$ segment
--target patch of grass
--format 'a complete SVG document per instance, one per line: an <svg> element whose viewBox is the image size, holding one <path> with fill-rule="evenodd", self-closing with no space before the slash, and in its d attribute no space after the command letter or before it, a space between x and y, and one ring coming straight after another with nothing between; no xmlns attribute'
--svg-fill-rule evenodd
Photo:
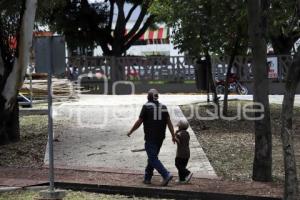
<svg viewBox="0 0 300 200"><path fill-rule="evenodd" d="M159 84L157 85L168 84L176 83L187 84L195 84L195 80L188 80L174 81L176 80L172 81L165 81L159 80L156 80L152 81L148 81L148 84Z"/></svg>
<svg viewBox="0 0 300 200"><path fill-rule="evenodd" d="M21 191L17 191L15 192L10 192L0 193L0 200L29 200L36 199L38 197L38 193L32 192L25 192Z"/></svg>
<svg viewBox="0 0 300 200"><path fill-rule="evenodd" d="M231 120L231 121L219 119L211 120L199 120L195 116L188 120L195 133L209 160L219 176L231 180L250 180L252 176L252 168L254 153L255 142L254 131L254 121L245 120L242 116L240 120ZM274 181L283 182L284 174L283 160L282 147L280 135L281 122L280 121L281 105L272 104L270 107L271 117L271 125L273 137L273 177ZM215 108L211 105L197 105L195 104L191 106L182 106L181 108L186 116L190 116L192 110L202 116L209 116L206 112L208 110L213 112ZM229 116L236 116L239 106L244 107L242 106L250 101L230 101L228 106ZM294 108L294 129L296 133L299 132L300 125L300 108ZM299 133L295 137L294 141L298 164L298 171L300 171L300 146Z"/></svg>
<svg viewBox="0 0 300 200"><path fill-rule="evenodd" d="M194 80L185 80L184 83L187 84L195 84L197 82Z"/></svg>
<svg viewBox="0 0 300 200"><path fill-rule="evenodd" d="M164 81L148 81L148 84L159 84L159 85L167 83Z"/></svg>
<svg viewBox="0 0 300 200"><path fill-rule="evenodd" d="M0 146L0 166L28 167L40 167L43 163L44 155L47 142L47 115L32 115L30 116L24 116L20 117L20 128L21 140L18 142L2 146Z"/></svg>
<svg viewBox="0 0 300 200"><path fill-rule="evenodd" d="M67 191L67 194L64 200L126 200L130 199L137 200L151 200L151 198L147 198L131 196L116 195L112 195L100 194L95 193L81 192ZM30 200L38 198L39 196L38 192L24 191L16 191L14 192L0 193L0 200Z"/></svg>

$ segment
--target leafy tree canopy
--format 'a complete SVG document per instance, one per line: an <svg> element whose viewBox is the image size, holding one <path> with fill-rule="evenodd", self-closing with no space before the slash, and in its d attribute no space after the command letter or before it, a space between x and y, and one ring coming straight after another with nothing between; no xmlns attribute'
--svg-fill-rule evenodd
<svg viewBox="0 0 300 200"><path fill-rule="evenodd" d="M165 21L174 28L175 38L175 44L183 51L187 51L194 54L207 50L214 53L223 53L228 51L232 45L232 40L237 34L240 35L242 53L247 47L247 34L246 1L231 1L227 0L223 1L211 0L193 0L189 1L179 0L174 1L170 0L156 0L154 5L151 10L158 15L159 19ZM270 2L270 7L266 13L268 19L267 32L267 40L273 47L276 54L290 54L294 44L300 38L300 32L299 19L297 15L297 0L288 1L274 0ZM196 47L191 44L198 44Z"/></svg>
<svg viewBox="0 0 300 200"><path fill-rule="evenodd" d="M104 26L107 22L108 11L107 10L107 5L104 3L95 3L91 4L86 0L81 0L65 1L60 0L56 1L40 1L41 4L39 12L39 19L41 20L42 24L49 25L51 30L52 30L65 35L68 45L70 49L75 49L79 47L85 48L94 47L99 40L103 34L103 32L100 28Z"/></svg>
<svg viewBox="0 0 300 200"><path fill-rule="evenodd" d="M216 54L222 54L231 51L233 45L238 38L240 41L240 50L244 52L247 41L247 29L246 6L244 1L236 0L231 1L227 0L226 1L210 0L189 0L191 1L179 0L174 1L170 0L156 0L154 5L152 6L151 11L158 16L158 19L164 21L173 28L174 40L175 45L182 51L194 55L204 54L208 52Z"/></svg>
<svg viewBox="0 0 300 200"><path fill-rule="evenodd" d="M78 46L85 47L95 47L96 45L100 45L105 55L112 55L119 56L125 53L128 48L154 23L154 15L149 14L148 10L153 1L154 0L112 0L96 1L93 3L88 2L88 0L56 0L49 2L41 2L40 19L42 23L50 25L51 29L64 34L69 45L74 48ZM126 26L134 12L140 12L131 30L126 31ZM127 13L124 12L125 4L132 5Z"/></svg>
<svg viewBox="0 0 300 200"><path fill-rule="evenodd" d="M300 23L299 18L297 14L297 0L289 0L291 1L286 0L282 1L283 0L274 0L270 2L270 8L268 12L268 40L272 45L276 54L290 54L294 44L300 37Z"/></svg>
<svg viewBox="0 0 300 200"><path fill-rule="evenodd" d="M5 0L0 0L0 47L1 53L0 51L4 64L4 66L9 67L7 66L12 67L12 64L14 60L14 56L17 52L16 48L13 48L12 43L17 41L19 31L20 27L20 21L22 13L21 12L25 2L23 1L13 0L9 1Z"/></svg>
<svg viewBox="0 0 300 200"><path fill-rule="evenodd" d="M168 0L156 0L154 5L151 10L158 15L159 19L165 21L174 28L175 38L175 43L182 51L197 52L202 52L206 49L214 53L219 53L226 52L231 45L230 38L238 33L242 39L243 52L247 45L247 30L246 7L246 1L231 1L227 0L223 1L211 0L193 0L189 1L179 0L174 1ZM299 19L297 15L297 0L288 1L274 0L270 2L270 7L265 15L268 15L267 40L273 47L276 54L290 54L292 48L294 44L300 37L300 32ZM191 44L198 44L197 47L193 47Z"/></svg>

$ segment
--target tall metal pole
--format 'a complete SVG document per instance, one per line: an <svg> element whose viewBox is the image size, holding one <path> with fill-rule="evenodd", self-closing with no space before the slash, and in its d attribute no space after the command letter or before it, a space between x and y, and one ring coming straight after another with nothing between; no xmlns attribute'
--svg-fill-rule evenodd
<svg viewBox="0 0 300 200"><path fill-rule="evenodd" d="M33 70L31 65L29 74L30 86L30 107L32 107L32 105L33 103L32 104L33 98L33 93L32 78L32 70Z"/></svg>
<svg viewBox="0 0 300 200"><path fill-rule="evenodd" d="M211 102L210 101L210 81L208 80L210 80L208 68L210 68L208 66L208 62L206 59L205 66L206 70L207 84L207 103Z"/></svg>
<svg viewBox="0 0 300 200"><path fill-rule="evenodd" d="M50 63L48 71L48 134L49 162L49 178L50 188L50 192L54 192L54 162L53 143L53 128L52 103L52 70L53 66L52 45L52 37L50 37L49 44L49 49L50 47L49 53Z"/></svg>

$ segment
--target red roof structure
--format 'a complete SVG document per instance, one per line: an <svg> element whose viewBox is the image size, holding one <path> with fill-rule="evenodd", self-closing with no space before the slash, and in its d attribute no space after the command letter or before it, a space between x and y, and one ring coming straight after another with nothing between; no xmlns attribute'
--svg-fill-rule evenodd
<svg viewBox="0 0 300 200"><path fill-rule="evenodd" d="M143 40L153 40L158 39L156 40L164 39L168 39L168 29L166 28L161 27L156 30L149 30L149 29L138 39Z"/></svg>

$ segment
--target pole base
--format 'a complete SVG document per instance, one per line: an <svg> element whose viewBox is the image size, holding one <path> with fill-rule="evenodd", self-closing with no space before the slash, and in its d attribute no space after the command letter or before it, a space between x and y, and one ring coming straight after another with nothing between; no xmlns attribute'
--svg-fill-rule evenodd
<svg viewBox="0 0 300 200"><path fill-rule="evenodd" d="M61 200L65 197L66 193L64 190L56 190L52 191L48 190L42 190L44 191L40 191L39 196L40 194L39 200Z"/></svg>

